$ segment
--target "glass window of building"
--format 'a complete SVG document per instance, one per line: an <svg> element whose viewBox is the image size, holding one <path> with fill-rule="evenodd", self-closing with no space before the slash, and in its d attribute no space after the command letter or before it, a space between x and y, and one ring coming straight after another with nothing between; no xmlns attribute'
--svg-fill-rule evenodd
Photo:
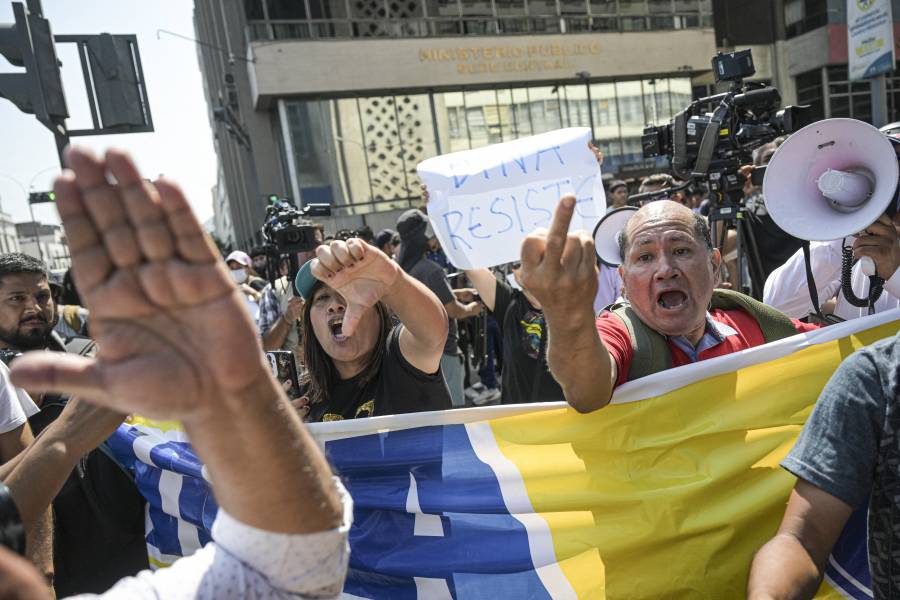
<svg viewBox="0 0 900 600"><path fill-rule="evenodd" d="M900 121L900 76L886 76L888 110L888 122ZM895 73L897 72L895 65Z"/></svg>
<svg viewBox="0 0 900 600"><path fill-rule="evenodd" d="M366 145L365 136L366 125L361 118L360 101L356 98L348 98L333 101L335 114L334 125L335 140L339 143L337 156L339 163L337 170L341 178L343 195L343 200L340 204L347 205L349 214L369 212L375 209L370 203L373 197L370 176L370 162L369 151L376 149Z"/></svg>
<svg viewBox="0 0 900 600"><path fill-rule="evenodd" d="M500 135L501 141L508 141L520 137L517 132L515 120L512 92L510 89L495 90L497 112L498 110L498 121L500 129Z"/></svg>
<svg viewBox="0 0 900 600"><path fill-rule="evenodd" d="M784 7L786 37L789 39L828 24L828 0L786 0Z"/></svg>
<svg viewBox="0 0 900 600"><path fill-rule="evenodd" d="M828 66L826 72L829 92L828 97L830 108L828 117L849 117L866 121L871 121L871 93L869 81L849 82L847 66Z"/></svg>
<svg viewBox="0 0 900 600"><path fill-rule="evenodd" d="M674 11L677 13L683 13L700 12L700 4L699 0L674 0Z"/></svg>
<svg viewBox="0 0 900 600"><path fill-rule="evenodd" d="M528 92L527 88L515 88L511 90L513 102L513 107L512 116L516 134L519 137L529 136L534 133L532 122Z"/></svg>
<svg viewBox="0 0 900 600"><path fill-rule="evenodd" d="M812 120L820 120L825 118L825 109L821 69L818 69L798 75L795 80L797 91L798 105L810 105L810 112Z"/></svg>
<svg viewBox="0 0 900 600"><path fill-rule="evenodd" d="M624 15L635 14L647 14L647 0L619 0L618 5L619 13Z"/></svg>
<svg viewBox="0 0 900 600"><path fill-rule="evenodd" d="M337 181L335 169L336 163L334 156L334 140L331 127L331 109L329 101L287 101L285 105L288 129L293 152L293 165L301 198L304 203L319 203L336 204L339 199L334 188Z"/></svg>
<svg viewBox="0 0 900 600"><path fill-rule="evenodd" d="M245 0L244 6L245 10L245 15L248 20L261 20L265 18L265 15L263 9L263 0Z"/></svg>
<svg viewBox="0 0 900 600"><path fill-rule="evenodd" d="M569 14L582 15L588 14L588 0L559 0L560 6L560 12L565 15Z"/></svg>
<svg viewBox="0 0 900 600"><path fill-rule="evenodd" d="M435 126L440 142L440 147L444 153L453 152L470 149L471 145L465 110L464 96L462 92L434 93L433 98L437 122Z"/></svg>
<svg viewBox="0 0 900 600"><path fill-rule="evenodd" d="M616 13L616 0L589 0L589 8L592 15L611 15Z"/></svg>
<svg viewBox="0 0 900 600"><path fill-rule="evenodd" d="M244 9L248 19L248 33L252 39L306 39L360 37L407 37L511 34L533 32L623 31L710 26L712 17L711 0L244 0Z"/></svg>

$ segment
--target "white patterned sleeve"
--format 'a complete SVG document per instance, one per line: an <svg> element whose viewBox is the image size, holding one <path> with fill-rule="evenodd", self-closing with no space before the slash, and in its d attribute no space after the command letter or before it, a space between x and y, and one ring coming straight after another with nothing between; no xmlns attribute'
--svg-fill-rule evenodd
<svg viewBox="0 0 900 600"><path fill-rule="evenodd" d="M133 577L122 579L111 589L98 597L108 600L120 599L170 599L262 600L267 598L316 599L336 598L342 590L349 559L348 533L352 522L352 500L340 482L335 481L343 503L344 516L342 525L338 528L311 534L283 534L261 530L238 521L220 509L212 529L213 541L192 556L180 559L171 567L152 572L144 571ZM75 598L98 598L91 594Z"/></svg>

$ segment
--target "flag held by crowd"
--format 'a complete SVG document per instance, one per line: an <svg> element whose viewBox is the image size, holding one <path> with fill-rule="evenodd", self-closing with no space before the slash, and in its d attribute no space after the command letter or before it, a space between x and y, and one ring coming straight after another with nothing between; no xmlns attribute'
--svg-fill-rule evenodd
<svg viewBox="0 0 900 600"><path fill-rule="evenodd" d="M347 598L580 598L743 597L751 556L775 533L795 479L778 465L794 443L821 390L842 359L860 347L897 333L900 311L892 311L793 337L748 351L690 365L621 386L606 409L582 416L562 404L510 406L393 416L311 425L355 502L350 570L344 589ZM147 541L152 565L162 567L206 544L216 508L203 468L177 423L132 418L107 442L114 453L134 474L147 503ZM819 598L871 598L865 551L865 508L851 519L831 559Z"/></svg>

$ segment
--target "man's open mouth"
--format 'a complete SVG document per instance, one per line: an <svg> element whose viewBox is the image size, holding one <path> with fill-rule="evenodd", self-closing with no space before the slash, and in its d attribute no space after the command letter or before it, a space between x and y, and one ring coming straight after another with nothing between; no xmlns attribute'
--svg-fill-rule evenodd
<svg viewBox="0 0 900 600"><path fill-rule="evenodd" d="M661 292L657 299L657 304L664 309L669 310L675 310L684 306L687 302L687 295L683 292L675 290Z"/></svg>
<svg viewBox="0 0 900 600"><path fill-rule="evenodd" d="M329 320L328 325L334 339L339 342L345 341L349 338L347 336L343 335L342 331L343 319L340 317Z"/></svg>

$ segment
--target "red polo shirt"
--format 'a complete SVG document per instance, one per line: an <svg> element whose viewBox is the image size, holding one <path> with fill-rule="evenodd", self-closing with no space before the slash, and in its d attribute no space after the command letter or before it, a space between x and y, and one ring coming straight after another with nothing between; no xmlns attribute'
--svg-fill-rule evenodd
<svg viewBox="0 0 900 600"><path fill-rule="evenodd" d="M725 355L764 344L765 342L761 329L753 317L741 310L727 310L713 309L710 313L712 319L733 329L736 333L726 337L718 344L699 352L698 361ZM632 343L625 324L617 317L609 312L603 312L596 320L596 326L601 338L617 365L617 376L616 387L626 382L633 355ZM666 339L672 356L672 367L686 365L692 362L689 356L670 339ZM792 319L798 333L808 332L819 328L819 325L808 324Z"/></svg>

